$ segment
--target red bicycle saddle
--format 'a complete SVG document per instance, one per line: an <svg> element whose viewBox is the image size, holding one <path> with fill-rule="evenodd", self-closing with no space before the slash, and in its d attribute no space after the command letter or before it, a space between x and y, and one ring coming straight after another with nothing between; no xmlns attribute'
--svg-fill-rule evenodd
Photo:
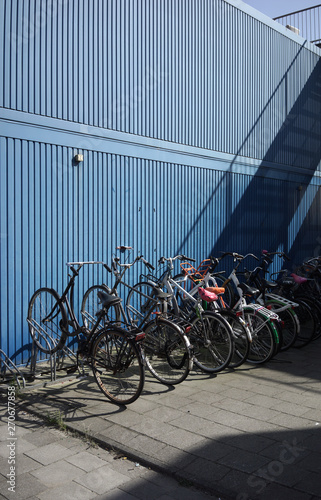
<svg viewBox="0 0 321 500"><path fill-rule="evenodd" d="M199 288L198 291L201 298L207 302L213 302L217 300L218 298L218 296L214 293L210 291L209 292L209 288L203 289L205 288Z"/></svg>
<svg viewBox="0 0 321 500"><path fill-rule="evenodd" d="M296 283L301 284L306 282L307 280L307 278L299 276L294 273L291 274L291 275Z"/></svg>

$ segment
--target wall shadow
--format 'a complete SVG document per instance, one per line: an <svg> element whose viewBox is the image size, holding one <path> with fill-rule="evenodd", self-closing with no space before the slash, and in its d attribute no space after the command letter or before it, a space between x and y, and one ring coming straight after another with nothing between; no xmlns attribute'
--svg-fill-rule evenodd
<svg viewBox="0 0 321 500"><path fill-rule="evenodd" d="M280 249L289 254L292 261L300 261L302 253L311 254L321 230L319 212L320 194L319 185L309 186L320 164L321 153L321 60L319 60L293 107L289 112L279 132L266 152L260 167L246 188L238 204L228 218L228 222L213 247L212 254L216 255L221 251L237 251L243 254L250 252L257 254L264 248L273 251ZM284 168L284 157L290 158L290 166L286 180L276 180L269 177L269 169L263 163L268 162L273 164L274 168ZM228 183L226 195L227 199L233 199L233 183ZM300 167L300 173L296 173L296 167Z"/></svg>

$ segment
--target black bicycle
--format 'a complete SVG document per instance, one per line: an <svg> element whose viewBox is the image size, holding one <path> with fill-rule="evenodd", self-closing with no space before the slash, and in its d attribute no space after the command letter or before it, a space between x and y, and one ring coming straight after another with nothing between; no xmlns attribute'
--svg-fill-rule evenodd
<svg viewBox="0 0 321 500"><path fill-rule="evenodd" d="M142 344L146 366L154 377L162 383L168 385L177 385L186 379L193 365L192 352L192 347L184 329L166 315L166 306L169 295L159 288L155 289L154 297L150 297L144 290L139 290L134 286L129 285L124 279L125 273L136 263L140 261L150 270L154 270L153 266L140 255L136 256L132 262L128 262L128 258L133 247L120 246L116 248L123 254L129 252L125 262L120 262L120 257L113 255L112 262L112 271L115 277L115 281L111 289L105 284L91 286L86 292L83 299L81 309L84 325L88 328L95 322L95 311L102 305L106 314L104 321L117 325L122 321L126 324L145 332L145 338ZM144 314L133 320L128 304L124 307L118 295L118 285L123 285L136 295L138 300L145 302Z"/></svg>
<svg viewBox="0 0 321 500"><path fill-rule="evenodd" d="M40 288L33 295L29 303L27 320L31 337L39 350L47 355L51 355L64 348L68 337L77 336L78 343L77 366L80 358L91 367L96 381L101 391L114 403L124 405L134 402L140 395L143 389L145 376L144 369L145 365L144 354L140 346L146 334L141 330L131 326L125 328L118 324L106 323L106 312L102 305L95 313L95 320L88 326L80 325L75 314L73 304L75 282L81 268L87 264L102 264L108 272L112 270L103 262L70 262L66 263L72 274L69 274L70 279L61 297L53 288ZM114 297L115 306L121 299Z"/></svg>

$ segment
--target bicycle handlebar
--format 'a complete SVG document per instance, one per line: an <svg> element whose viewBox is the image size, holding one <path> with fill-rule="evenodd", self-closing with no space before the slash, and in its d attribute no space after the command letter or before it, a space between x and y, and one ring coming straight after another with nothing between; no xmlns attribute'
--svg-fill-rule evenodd
<svg viewBox="0 0 321 500"><path fill-rule="evenodd" d="M113 264L115 263L117 265L121 267L128 268L132 267L134 264L140 260L151 270L155 270L155 267L151 264L142 256L138 256L132 261L134 262L121 264L118 257L114 257L113 260ZM113 265L113 269L116 269L114 265Z"/></svg>
<svg viewBox="0 0 321 500"><path fill-rule="evenodd" d="M158 263L160 264L164 264L165 262L166 261L170 262L174 261L178 259L179 260L187 260L192 262L196 262L196 259L190 258L183 254L179 254L174 257L171 257L167 258L163 256L159 259Z"/></svg>
<svg viewBox="0 0 321 500"><path fill-rule="evenodd" d="M257 260L259 260L258 257L251 253L249 253L244 256L235 252L222 252L222 254L221 259L222 259L226 256L232 256L234 259L239 260L241 261L250 256Z"/></svg>
<svg viewBox="0 0 321 500"><path fill-rule="evenodd" d="M269 252L266 250L262 250L262 255L263 253L264 257L268 257L272 255L278 255L280 257L284 258L286 260L290 261L290 258L284 253L286 252Z"/></svg>
<svg viewBox="0 0 321 500"><path fill-rule="evenodd" d="M100 264L104 266L107 271L111 273L112 272L109 266L105 263L101 261L86 261L82 262L67 262L66 265L70 267L72 271L76 274L78 274L78 272L83 265L88 264ZM77 270L72 267L76 265L80 266L79 267L79 269Z"/></svg>

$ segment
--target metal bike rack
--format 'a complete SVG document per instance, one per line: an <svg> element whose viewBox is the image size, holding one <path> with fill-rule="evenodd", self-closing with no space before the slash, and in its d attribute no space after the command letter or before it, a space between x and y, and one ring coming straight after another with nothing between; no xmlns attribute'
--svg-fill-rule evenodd
<svg viewBox="0 0 321 500"><path fill-rule="evenodd" d="M21 390L21 383L19 379L21 379L23 389L26 385L25 378L21 372L15 364L7 355L1 348L0 351L0 375L3 379L7 378L7 371L11 373L9 374L14 378L17 385Z"/></svg>
<svg viewBox="0 0 321 500"><path fill-rule="evenodd" d="M84 375L81 373L77 363L76 355L66 344L63 348L51 354L47 354L50 368L50 381L52 382L56 381L57 377L57 371L63 368L63 364L66 359L67 358L75 362L76 369L78 369L79 375ZM41 352L33 340L32 345L30 361L30 372L35 376L38 357L38 353ZM38 333L47 345L47 346L50 351L51 346L55 346L58 342L50 336L48 334L41 326L36 323ZM27 321L29 325L33 326L32 322L28 318Z"/></svg>

